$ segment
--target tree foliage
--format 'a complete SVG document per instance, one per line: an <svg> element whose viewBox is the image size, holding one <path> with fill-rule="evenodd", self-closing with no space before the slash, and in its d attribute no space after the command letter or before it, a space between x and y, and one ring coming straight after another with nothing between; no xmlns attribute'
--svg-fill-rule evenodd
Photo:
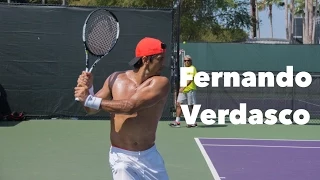
<svg viewBox="0 0 320 180"><path fill-rule="evenodd" d="M239 41L247 38L249 35L245 32L251 27L251 18L248 12L249 4L249 0L183 0L181 5L180 34L180 41L195 41L218 42L226 42ZM98 6L133 7L138 7L169 8L173 7L176 0L69 0L68 5L87 6ZM42 3L44 0L10 0L12 1L26 3ZM47 4L61 4L62 0L45 0Z"/></svg>
<svg viewBox="0 0 320 180"><path fill-rule="evenodd" d="M184 0L181 9L182 18L181 16L181 40L186 41L198 41L221 42L226 42L237 41L242 40L248 37L248 34L244 31L249 29L251 24L250 22L251 18L248 12L248 2L240 1L239 2L232 0L200 0L196 1L192 0Z"/></svg>
<svg viewBox="0 0 320 180"><path fill-rule="evenodd" d="M246 31L250 26L250 16L248 12L248 2L244 1L228 0L184 0L181 5L180 36L181 41L196 41L219 42L229 42L242 40L248 37ZM151 7L166 8L174 6L174 1L170 0L96 0L96 5L103 6L132 7ZM89 0L81 0L85 2Z"/></svg>

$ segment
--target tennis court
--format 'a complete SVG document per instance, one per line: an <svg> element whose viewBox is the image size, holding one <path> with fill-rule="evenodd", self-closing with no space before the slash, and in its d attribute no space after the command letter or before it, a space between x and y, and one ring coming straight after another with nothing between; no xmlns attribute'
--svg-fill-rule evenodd
<svg viewBox="0 0 320 180"><path fill-rule="evenodd" d="M237 125L228 124L224 125L206 126L201 124L196 128L172 128L168 126L168 121L160 121L157 135L157 145L159 152L163 155L170 178L174 180L193 179L209 180L216 179L259 179L263 180L270 179L306 179L310 180L318 179L320 172L320 156L319 152L320 146L319 125L306 125L302 126L294 125L287 126L278 124L273 126L261 125ZM20 122L0 122L0 179L7 180L30 179L34 180L83 179L111 179L111 174L108 162L109 134L110 122L101 120L68 120L59 119L55 120L32 120Z"/></svg>
<svg viewBox="0 0 320 180"><path fill-rule="evenodd" d="M8 95L8 103L14 111L24 111L36 117L85 117L85 120L65 119L35 119L19 122L0 121L0 180L107 180L112 178L108 160L110 124L109 120L93 120L86 115L81 106L74 101L73 89L80 72L85 68L83 44L81 40L83 24L88 14L92 11L94 7L70 7L18 5L10 5L2 4L0 9L4 22L1 28L3 42L11 42L0 44L3 53L1 58L0 81ZM129 59L133 58L133 51L138 40L146 35L155 36L168 43L168 62L163 74L172 80L172 92L168 99L169 103L163 113L164 120L159 123L156 144L165 161L170 179L175 180L240 180L244 179L265 180L283 179L287 180L306 179L310 180L319 179L320 171L320 125L288 126L278 124L273 126L263 125L224 125L206 126L199 124L198 128L170 128L167 120L173 118L171 109L174 104L174 93L177 80L178 59L184 58L178 54L182 48L195 59L202 59L204 62L196 61L198 70L211 71L233 70L240 71L249 69L253 70L280 71L287 64L292 64L301 69L319 73L315 54L320 51L314 47L308 49L295 46L257 46L231 43L227 46L223 43L189 43L180 45L180 9L156 9L112 8L119 19L121 30L119 42L114 50L95 69L95 87L102 87L106 77L115 71L125 70ZM249 90L245 88L203 88L198 90L198 101L202 108L218 109L223 108L238 108L239 102L248 102L251 107L263 109L270 108L282 109L286 108L291 109L303 108L308 109L313 117L319 117L319 91L320 76L315 76L312 86L306 90L298 88L265 88ZM46 26L39 26L39 22L46 22ZM301 59L311 59L307 64ZM278 55L283 60L279 65ZM234 53L225 53L231 50Z"/></svg>
<svg viewBox="0 0 320 180"><path fill-rule="evenodd" d="M266 139L260 139L214 138L196 138L196 141L209 166L211 171L216 179L237 179L241 177L241 179L259 179L263 180L272 179L306 179L315 180L319 178L320 158L319 152L320 146L320 140L310 140ZM213 161L217 165L213 166ZM269 173L271 172L278 172L276 173Z"/></svg>

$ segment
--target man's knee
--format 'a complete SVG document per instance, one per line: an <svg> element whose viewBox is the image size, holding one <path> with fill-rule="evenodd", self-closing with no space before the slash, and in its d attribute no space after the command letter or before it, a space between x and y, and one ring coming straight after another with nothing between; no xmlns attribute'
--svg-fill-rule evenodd
<svg viewBox="0 0 320 180"><path fill-rule="evenodd" d="M196 103L196 97L192 96L188 98L188 105L191 106L195 105Z"/></svg>
<svg viewBox="0 0 320 180"><path fill-rule="evenodd" d="M177 109L178 108L182 107L181 106L181 103L180 102L176 102Z"/></svg>

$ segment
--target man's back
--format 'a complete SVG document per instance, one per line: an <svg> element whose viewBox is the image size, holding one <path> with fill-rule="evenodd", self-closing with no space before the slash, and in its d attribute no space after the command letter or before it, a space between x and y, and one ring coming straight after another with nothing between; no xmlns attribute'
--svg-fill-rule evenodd
<svg viewBox="0 0 320 180"><path fill-rule="evenodd" d="M111 138L111 142L113 146L133 151L141 151L149 148L154 145L155 137L158 121L160 120L167 97L167 93L162 94L157 103L149 107L125 114L111 114L111 133L110 131ZM110 90L111 94L113 100L118 100L129 99L135 96L140 92L146 92L146 96L148 92L152 90L157 91L157 88L160 87L167 86L169 82L166 77L158 76L154 76L149 78L143 82L135 82L134 73L133 71L126 71L122 72L117 72L110 76L109 85ZM146 97L140 98L146 101L150 100ZM163 86L159 86L159 84L163 84Z"/></svg>

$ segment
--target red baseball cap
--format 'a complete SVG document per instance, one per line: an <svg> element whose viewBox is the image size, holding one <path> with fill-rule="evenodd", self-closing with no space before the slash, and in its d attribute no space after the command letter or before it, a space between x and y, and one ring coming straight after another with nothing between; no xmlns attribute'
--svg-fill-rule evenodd
<svg viewBox="0 0 320 180"><path fill-rule="evenodd" d="M164 53L166 48L166 44L162 43L159 39L157 39L149 37L144 37L146 38L141 39L138 43L135 50L135 58L132 59L129 63L131 66L138 62L140 58L144 56L148 56L157 54Z"/></svg>

